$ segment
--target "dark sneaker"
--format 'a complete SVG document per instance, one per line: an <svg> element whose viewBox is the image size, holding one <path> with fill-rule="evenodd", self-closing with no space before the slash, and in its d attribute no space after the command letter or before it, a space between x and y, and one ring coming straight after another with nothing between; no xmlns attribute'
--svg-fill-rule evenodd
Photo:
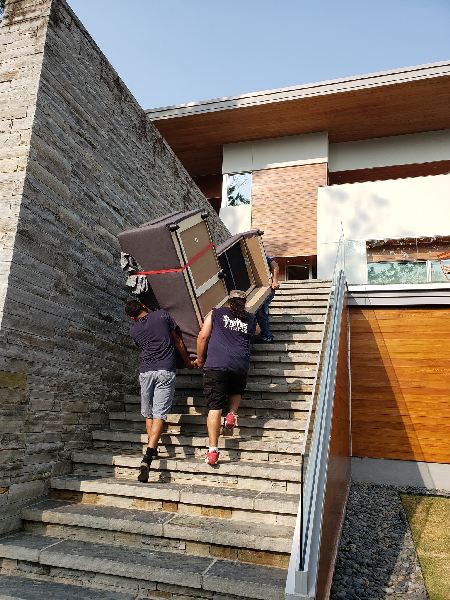
<svg viewBox="0 0 450 600"><path fill-rule="evenodd" d="M236 417L235 413L231 412L229 412L226 416L224 420L224 428L230 430L231 430L235 427L236 423Z"/></svg>
<svg viewBox="0 0 450 600"><path fill-rule="evenodd" d="M143 483L147 483L148 481L150 468L152 460L158 456L157 450L152 448L148 448L146 453L144 456L140 465L140 471L138 477L138 481Z"/></svg>
<svg viewBox="0 0 450 600"><path fill-rule="evenodd" d="M215 465L218 463L220 454L217 450L213 450L210 452L208 451L205 458L205 462L209 465Z"/></svg>

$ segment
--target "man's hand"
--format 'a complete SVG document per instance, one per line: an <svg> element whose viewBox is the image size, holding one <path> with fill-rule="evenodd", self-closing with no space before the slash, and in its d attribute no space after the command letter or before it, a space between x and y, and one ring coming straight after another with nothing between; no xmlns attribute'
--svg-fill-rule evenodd
<svg viewBox="0 0 450 600"><path fill-rule="evenodd" d="M191 369L195 369L196 367L196 361L190 360L186 364L186 368Z"/></svg>
<svg viewBox="0 0 450 600"><path fill-rule="evenodd" d="M271 287L274 290L278 290L280 288L280 284L277 282L272 282Z"/></svg>
<svg viewBox="0 0 450 600"><path fill-rule="evenodd" d="M193 361L194 367L199 369L203 368L204 362L203 360L199 360L198 358Z"/></svg>

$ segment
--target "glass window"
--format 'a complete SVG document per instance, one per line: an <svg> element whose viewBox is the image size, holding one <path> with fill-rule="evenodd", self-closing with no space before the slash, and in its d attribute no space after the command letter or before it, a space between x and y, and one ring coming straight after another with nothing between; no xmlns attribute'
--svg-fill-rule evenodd
<svg viewBox="0 0 450 600"><path fill-rule="evenodd" d="M224 204L226 206L231 206L250 205L251 201L251 194L252 174L249 172L242 173L230 174L226 176L226 196Z"/></svg>
<svg viewBox="0 0 450 600"><path fill-rule="evenodd" d="M427 265L425 261L422 262L418 261L416 262L384 262L368 263L368 283L373 284L402 284L427 283Z"/></svg>
<svg viewBox="0 0 450 600"><path fill-rule="evenodd" d="M431 261L431 280L433 283L444 282L448 283L450 280L450 271L447 276L444 273L442 267L450 269L450 260L444 260L440 262L438 261Z"/></svg>

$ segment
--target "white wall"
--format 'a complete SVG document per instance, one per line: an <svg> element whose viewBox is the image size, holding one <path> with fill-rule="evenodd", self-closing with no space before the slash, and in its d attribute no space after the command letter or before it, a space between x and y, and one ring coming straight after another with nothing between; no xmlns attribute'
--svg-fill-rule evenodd
<svg viewBox="0 0 450 600"><path fill-rule="evenodd" d="M330 186L319 188L318 199L318 220L317 233L318 255L318 278L326 278L332 274L338 242L342 228L346 242L346 272L349 283L367 283L366 239L376 239L444 235L450 235L450 174L426 177Z"/></svg>
<svg viewBox="0 0 450 600"><path fill-rule="evenodd" d="M302 164L326 162L328 158L328 137L326 132L286 137L223 145L223 158L222 173L232 173L257 170Z"/></svg>
<svg viewBox="0 0 450 600"><path fill-rule="evenodd" d="M329 172L398 165L431 162L445 160L450 160L450 129L440 131L403 135L353 142L330 144L329 149Z"/></svg>
<svg viewBox="0 0 450 600"><path fill-rule="evenodd" d="M239 206L235 206L223 207L220 209L219 216L224 224L232 235L245 232L251 229L251 205L241 205Z"/></svg>

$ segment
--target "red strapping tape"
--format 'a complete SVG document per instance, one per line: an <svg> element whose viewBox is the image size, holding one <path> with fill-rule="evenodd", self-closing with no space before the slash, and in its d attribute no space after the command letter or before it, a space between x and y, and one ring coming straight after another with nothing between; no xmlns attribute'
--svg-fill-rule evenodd
<svg viewBox="0 0 450 600"><path fill-rule="evenodd" d="M181 267L177 268L165 269L146 271L138 272L132 275L151 275L173 273L178 273L183 271L189 267L197 260L202 256L214 246L212 242L209 244L192 257L186 264Z"/></svg>

